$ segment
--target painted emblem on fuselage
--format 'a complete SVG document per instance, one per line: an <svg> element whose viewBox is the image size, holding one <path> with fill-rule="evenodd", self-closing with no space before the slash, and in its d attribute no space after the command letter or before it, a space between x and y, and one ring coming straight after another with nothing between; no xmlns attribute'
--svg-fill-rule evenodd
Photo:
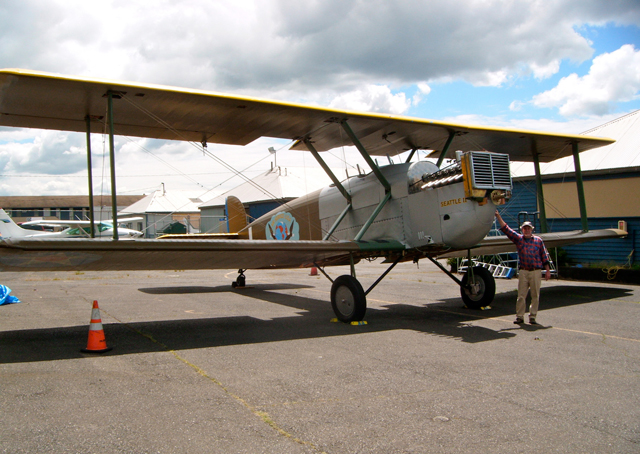
<svg viewBox="0 0 640 454"><path fill-rule="evenodd" d="M293 216L287 212L279 212L270 218L272 219L267 224L267 228L270 239L281 240L299 240L299 225Z"/></svg>

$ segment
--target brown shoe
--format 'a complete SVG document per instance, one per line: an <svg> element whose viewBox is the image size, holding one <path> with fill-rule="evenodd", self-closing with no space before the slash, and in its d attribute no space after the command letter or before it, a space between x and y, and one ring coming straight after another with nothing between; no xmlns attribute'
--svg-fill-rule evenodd
<svg viewBox="0 0 640 454"><path fill-rule="evenodd" d="M529 321L530 324L533 325L539 325L535 319L536 318L530 318Z"/></svg>
<svg viewBox="0 0 640 454"><path fill-rule="evenodd" d="M520 318L516 318L516 320L512 323L517 324L522 324L524 323L524 319Z"/></svg>

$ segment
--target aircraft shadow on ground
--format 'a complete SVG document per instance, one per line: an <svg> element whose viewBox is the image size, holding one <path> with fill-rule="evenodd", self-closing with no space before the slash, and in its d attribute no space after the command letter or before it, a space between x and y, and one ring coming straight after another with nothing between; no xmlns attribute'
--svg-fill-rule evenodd
<svg viewBox="0 0 640 454"><path fill-rule="evenodd" d="M591 286L585 287L565 285L557 285L552 287L542 287L540 297L540 310L544 310L565 307L569 307L575 305L591 303L598 301L617 299L630 296L634 292L630 289L618 287L605 287ZM497 293L490 308L498 315L504 315L515 314L515 305L517 297L517 290L499 293ZM458 298L450 298L443 300L435 305L442 304L446 305L459 300ZM529 307L530 301L530 293L527 297L527 308ZM517 281L513 284L517 287Z"/></svg>
<svg viewBox="0 0 640 454"><path fill-rule="evenodd" d="M512 338L516 335L508 329L495 330L467 323L480 318L513 314L515 292L497 294L491 312L467 310L458 299L454 298L423 305L394 304L380 308L368 308L366 319L369 324L356 326L328 321L335 316L328 301L278 293L270 289L284 287L280 285L267 284L241 290L244 296L300 309L300 315L266 320L242 316L132 323L105 323L104 328L108 346L115 348L104 355L120 355L191 349L351 335L398 330L411 330L470 343ZM57 328L0 332L0 363L12 363L82 358L88 356L80 351L87 343L88 325ZM617 288L583 288L568 286L549 288L542 294L545 309L617 298L628 295L628 290ZM182 290L172 287L171 292L202 292L203 287L186 287ZM225 285L225 290L204 287L205 291L230 291Z"/></svg>
<svg viewBox="0 0 640 454"><path fill-rule="evenodd" d="M468 318L454 313L447 313L430 309L428 305L421 307L400 304L382 309L369 308L366 317L368 324L355 326L337 322L329 322L335 316L328 301L279 293L270 289L284 286L267 284L241 290L243 296L294 308L301 311L300 315L266 320L243 316L132 323L103 323L108 347L115 347L104 355L119 355L203 348L338 336L353 335L402 329L411 330L473 343L508 338L514 334L468 325ZM0 363L10 363L82 358L88 355L79 351L87 344L88 326L81 326L0 332ZM207 287L164 288L165 292L231 291L227 285L223 291L221 287Z"/></svg>

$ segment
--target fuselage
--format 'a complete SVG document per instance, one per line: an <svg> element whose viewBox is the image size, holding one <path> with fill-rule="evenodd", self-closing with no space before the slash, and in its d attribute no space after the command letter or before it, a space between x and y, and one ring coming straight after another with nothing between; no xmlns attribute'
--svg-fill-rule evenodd
<svg viewBox="0 0 640 454"><path fill-rule="evenodd" d="M244 232L254 239L307 240L322 240L331 231L330 240L352 240L361 234L361 240L393 240L401 242L407 249L426 248L433 249L464 249L474 246L487 235L493 225L495 206L491 196L491 188L475 193L475 197L467 197L468 193L465 189L465 179L461 167L455 165L449 170L441 170L433 163L425 161L380 167L380 171L389 184L391 196L362 235L362 230L385 197L387 192L374 173L352 177L342 183L351 198L351 207L337 224L348 203L335 184L292 201L261 217L249 225Z"/></svg>

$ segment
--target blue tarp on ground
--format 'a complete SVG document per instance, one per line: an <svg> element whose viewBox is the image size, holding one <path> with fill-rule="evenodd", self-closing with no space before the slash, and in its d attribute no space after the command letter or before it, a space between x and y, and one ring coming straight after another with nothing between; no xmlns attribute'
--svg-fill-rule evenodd
<svg viewBox="0 0 640 454"><path fill-rule="evenodd" d="M17 297L10 295L11 291L11 289L3 285L0 285L0 305L16 303L20 303L20 301Z"/></svg>

